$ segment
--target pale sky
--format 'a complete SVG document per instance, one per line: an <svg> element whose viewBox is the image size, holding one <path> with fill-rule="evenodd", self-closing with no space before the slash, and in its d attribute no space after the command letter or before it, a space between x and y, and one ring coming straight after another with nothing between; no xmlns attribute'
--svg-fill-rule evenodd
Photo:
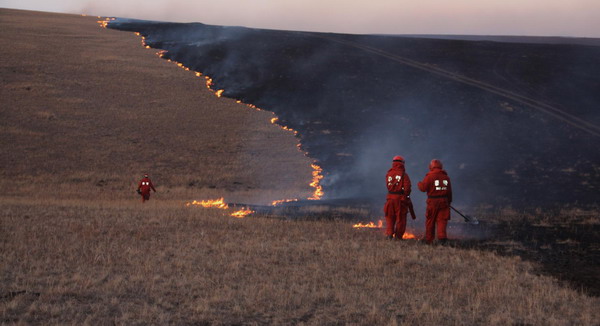
<svg viewBox="0 0 600 326"><path fill-rule="evenodd" d="M275 29L348 33L357 34L449 34L550 36L600 37L600 0L391 0L233 0L17 0L0 0L0 7L69 13L182 22L198 22L217 25L228 25Z"/></svg>

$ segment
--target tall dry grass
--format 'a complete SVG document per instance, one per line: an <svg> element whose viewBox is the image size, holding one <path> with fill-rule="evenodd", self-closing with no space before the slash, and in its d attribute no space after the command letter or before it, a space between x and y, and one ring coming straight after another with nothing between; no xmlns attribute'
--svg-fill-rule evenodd
<svg viewBox="0 0 600 326"><path fill-rule="evenodd" d="M144 204L128 201L85 202L77 200L30 202L3 199L0 211L1 232L0 305L2 322L10 324L345 324L508 325L598 325L600 299L587 297L573 290L559 286L553 279L534 275L531 265L516 258L503 258L490 253L445 247L429 247L416 242L388 242L377 231L352 229L349 223L342 221L286 221L262 217L230 218L225 211L182 206L176 202L151 202Z"/></svg>

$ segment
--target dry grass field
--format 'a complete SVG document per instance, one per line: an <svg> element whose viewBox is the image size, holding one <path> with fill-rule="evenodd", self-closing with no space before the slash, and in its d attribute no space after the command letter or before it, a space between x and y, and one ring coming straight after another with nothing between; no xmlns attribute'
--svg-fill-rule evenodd
<svg viewBox="0 0 600 326"><path fill-rule="evenodd" d="M156 50L140 47L141 39L133 34L100 28L96 17L38 13L3 9L0 13L0 40L4 45L0 71L2 104L0 108L0 166L2 173L0 184L4 196L27 195L73 198L129 198L143 173L150 173L162 199L193 199L203 196L221 196L229 192L258 201L295 197L307 197L311 192L309 184L311 173L310 160L297 150L295 136L270 123L271 114L250 109L230 99L219 98L206 89L205 80L157 57Z"/></svg>
<svg viewBox="0 0 600 326"><path fill-rule="evenodd" d="M333 325L599 325L600 298L591 297L536 272L536 266L517 258L474 249L423 245L420 241L385 241L378 230L355 230L348 221L284 220L267 216L229 217L230 211L183 205L186 200L222 197L232 201L260 202L309 195L310 160L297 151L295 137L269 123L270 113L251 110L230 100L216 98L195 75L157 58L153 51L142 48L138 36L99 28L95 18L0 9L0 40L5 46L0 68L0 171L0 324L81 325L257 325L262 324ZM143 172L151 173L159 192L142 205L131 187Z"/></svg>
<svg viewBox="0 0 600 326"><path fill-rule="evenodd" d="M74 201L50 201L35 203L25 200L11 200L3 203L0 213L2 224L2 320L7 323L74 324L323 324L522 325L597 325L599 299L587 297L573 290L558 286L555 280L532 273L531 266L517 258L502 258L491 253L442 247L429 247L416 242L385 242L377 231L352 229L348 222L286 221L261 217L231 218L224 211L181 206L177 203L155 201L143 206L129 201L86 202Z"/></svg>

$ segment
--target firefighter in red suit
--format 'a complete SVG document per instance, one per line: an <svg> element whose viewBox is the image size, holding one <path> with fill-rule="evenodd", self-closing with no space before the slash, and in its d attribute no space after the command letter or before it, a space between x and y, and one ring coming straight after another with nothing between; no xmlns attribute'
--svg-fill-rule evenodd
<svg viewBox="0 0 600 326"><path fill-rule="evenodd" d="M137 192L141 195L142 199L142 202L144 202L150 198L150 190L156 191L153 185L151 180L149 178L148 174L144 174L143 180L142 178L139 183Z"/></svg>
<svg viewBox="0 0 600 326"><path fill-rule="evenodd" d="M388 191L384 208L386 223L386 235L388 239L402 239L406 229L406 219L408 211L408 202L411 191L411 182L409 177L405 170L403 157L396 155L393 159L392 168L389 169L386 175L386 183Z"/></svg>
<svg viewBox="0 0 600 326"><path fill-rule="evenodd" d="M441 160L433 159L429 165L429 172L422 181L418 183L418 187L422 192L426 192L428 197L427 201L426 216L426 243L431 244L435 237L436 225L437 227L437 238L441 244L446 244L447 240L446 228L447 224L450 219L450 205L452 201L452 189L450 179L447 173L443 168Z"/></svg>

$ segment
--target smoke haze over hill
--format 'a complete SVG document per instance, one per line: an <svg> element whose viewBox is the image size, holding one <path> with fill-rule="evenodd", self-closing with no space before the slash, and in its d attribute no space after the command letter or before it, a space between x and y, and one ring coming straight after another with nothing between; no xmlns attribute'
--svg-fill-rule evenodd
<svg viewBox="0 0 600 326"><path fill-rule="evenodd" d="M474 1L466 0L444 1L429 0L417 1L319 1L315 0L297 1L260 0L250 1L234 0L212 1L167 0L131 1L103 0L65 0L53 1L31 0L2 0L0 6L14 8L107 16L113 16L166 21L191 22L201 21L209 24L243 26L274 29L367 34L454 34L563 36L576 37L600 37L600 2L593 0L577 0L571 1L551 0L507 1Z"/></svg>
<svg viewBox="0 0 600 326"><path fill-rule="evenodd" d="M525 44L408 38L387 36L369 36L273 31L194 24L180 24L117 20L111 27L141 32L151 46L168 50L166 57L213 77L216 89L225 89L224 95L273 111L281 118L282 124L299 130L304 147L323 167L325 172L324 187L328 198L366 197L382 198L385 189L382 179L393 155L405 155L407 168L415 184L426 172L427 163L433 158L441 159L452 177L460 202L472 204L545 205L560 203L594 204L600 184L600 154L597 150L600 94L596 91L600 88L600 47L554 44Z"/></svg>

